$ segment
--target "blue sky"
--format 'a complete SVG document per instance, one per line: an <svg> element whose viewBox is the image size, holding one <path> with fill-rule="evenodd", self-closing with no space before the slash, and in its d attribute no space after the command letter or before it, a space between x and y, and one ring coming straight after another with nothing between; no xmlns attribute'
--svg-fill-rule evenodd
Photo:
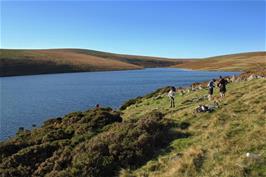
<svg viewBox="0 0 266 177"><path fill-rule="evenodd" d="M21 48L25 49L52 48L84 48L119 53L156 56L180 58L206 57L210 56L233 53L253 51L265 51L265 1L152 1L59 1L55 2L51 1L1 1L1 48Z"/></svg>

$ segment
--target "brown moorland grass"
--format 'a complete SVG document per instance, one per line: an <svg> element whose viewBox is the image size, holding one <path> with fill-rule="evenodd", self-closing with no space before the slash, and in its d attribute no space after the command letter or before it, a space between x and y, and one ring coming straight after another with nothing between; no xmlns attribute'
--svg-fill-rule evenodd
<svg viewBox="0 0 266 177"><path fill-rule="evenodd" d="M258 70L256 69L262 70L266 70L266 51L261 51L263 52L253 52L236 54L220 56L206 58L202 59L198 59L191 62L180 64L175 67L181 68L185 68L199 70L214 70L235 71L241 71Z"/></svg>
<svg viewBox="0 0 266 177"><path fill-rule="evenodd" d="M75 49L61 49L39 50L19 50L1 49L0 62L1 62L0 75L1 76L24 75L31 74L58 73L63 72L72 72L95 71L122 70L141 69L147 67L166 67L180 63L185 62L182 60L178 60L163 58L154 57L138 56L122 55L96 51L91 50Z"/></svg>
<svg viewBox="0 0 266 177"><path fill-rule="evenodd" d="M104 71L113 70L124 70L139 69L153 67L172 67L185 68L199 70L213 70L236 71L249 71L257 73L261 75L266 75L266 52L253 52L211 57L203 59L174 59L154 57L130 55L118 54L82 49L64 49L30 50L20 50L0 49L0 76L7 76L20 75L53 73L72 72Z"/></svg>

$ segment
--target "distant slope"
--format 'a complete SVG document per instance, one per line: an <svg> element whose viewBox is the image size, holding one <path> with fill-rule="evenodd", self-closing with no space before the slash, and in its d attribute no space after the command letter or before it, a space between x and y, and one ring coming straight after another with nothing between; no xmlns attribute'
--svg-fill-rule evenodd
<svg viewBox="0 0 266 177"><path fill-rule="evenodd" d="M214 70L237 71L262 70L266 73L266 52L254 52L211 57L203 59L174 59L154 57L130 55L119 54L83 49L58 49L36 50L22 50L0 49L0 76L8 76L25 75L42 74L55 73L76 72L102 71L119 70L127 70L157 67L172 67L185 68L199 70Z"/></svg>
<svg viewBox="0 0 266 177"><path fill-rule="evenodd" d="M138 56L125 55L102 52L92 50L76 49L61 49L39 50L19 50L1 49L0 62L1 62L0 71L0 76L28 75L37 74L57 73L70 72L100 71L115 70L122 70L141 69L147 67L165 67L174 65L182 63L189 60L178 60L163 58L154 57Z"/></svg>
<svg viewBox="0 0 266 177"><path fill-rule="evenodd" d="M199 70L214 70L235 71L244 71L258 69L266 69L266 52L262 51L264 52L256 52L244 53L228 55L212 57L201 59L194 60L193 62L185 63L178 65L175 67L192 69Z"/></svg>

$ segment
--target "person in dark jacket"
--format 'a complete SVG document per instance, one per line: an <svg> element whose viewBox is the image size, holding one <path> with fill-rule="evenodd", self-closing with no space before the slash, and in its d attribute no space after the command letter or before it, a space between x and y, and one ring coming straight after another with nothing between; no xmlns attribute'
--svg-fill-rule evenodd
<svg viewBox="0 0 266 177"><path fill-rule="evenodd" d="M215 85L216 80L214 79L212 79L208 84L208 98L210 102L212 99L212 97Z"/></svg>
<svg viewBox="0 0 266 177"><path fill-rule="evenodd" d="M220 79L217 85L219 87L221 99L222 98L226 97L225 96L226 90L226 86L228 82L226 79L221 76L220 75Z"/></svg>

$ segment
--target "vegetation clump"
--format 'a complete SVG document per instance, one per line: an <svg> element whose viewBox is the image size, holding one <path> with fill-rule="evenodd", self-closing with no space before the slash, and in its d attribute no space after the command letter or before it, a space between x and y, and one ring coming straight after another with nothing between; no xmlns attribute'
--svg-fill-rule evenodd
<svg viewBox="0 0 266 177"><path fill-rule="evenodd" d="M138 120L133 120L121 123L117 123L112 126L106 131L79 145L75 150L72 169L74 173L71 173L75 176L113 176L121 168L134 168L138 167L148 160L154 155L155 151L167 144L169 140L167 137L167 125L163 123L163 117L161 113L154 112Z"/></svg>
<svg viewBox="0 0 266 177"><path fill-rule="evenodd" d="M116 176L120 168L134 169L142 165L154 156L158 150L166 146L174 136L169 134L169 130L172 125L165 119L163 119L163 114L155 111L148 114L139 119L132 118L126 121L122 121L119 112L112 111L111 109L102 108L100 109L95 109L84 112L79 112L71 113L62 118L51 119L45 122L42 127L25 132L20 131L16 136L0 144L1 153L1 157L0 171L3 177L32 176Z"/></svg>
<svg viewBox="0 0 266 177"><path fill-rule="evenodd" d="M102 131L105 126L117 122L123 121L118 112L113 111L109 109L94 109L81 113L82 112L71 113L62 118L51 119L45 122L42 127L34 129L31 131L27 130L19 131L16 136L4 142L0 142L0 154L1 158L0 171L3 176L31 176L36 173L38 177L46 174L38 172L43 171L41 167L42 166L46 167L46 163L51 163L52 159L61 164L62 164L66 157L62 156L67 153L69 149L73 148L81 142L89 139L94 135ZM49 167L49 169L53 169L54 168Z"/></svg>

